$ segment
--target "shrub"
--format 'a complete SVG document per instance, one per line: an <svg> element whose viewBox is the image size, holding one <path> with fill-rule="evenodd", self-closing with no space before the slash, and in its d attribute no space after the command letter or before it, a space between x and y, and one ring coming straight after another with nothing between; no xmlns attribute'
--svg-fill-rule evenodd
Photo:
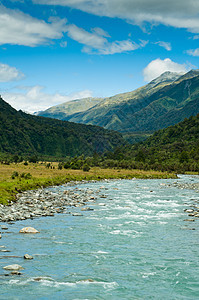
<svg viewBox="0 0 199 300"><path fill-rule="evenodd" d="M19 176L18 172L16 171L15 170L11 176L12 179L14 179Z"/></svg>
<svg viewBox="0 0 199 300"><path fill-rule="evenodd" d="M62 170L62 163L59 163L58 166L58 170Z"/></svg>
<svg viewBox="0 0 199 300"><path fill-rule="evenodd" d="M88 172L90 170L90 166L89 168L88 164L84 164L82 169L84 170L82 171Z"/></svg>

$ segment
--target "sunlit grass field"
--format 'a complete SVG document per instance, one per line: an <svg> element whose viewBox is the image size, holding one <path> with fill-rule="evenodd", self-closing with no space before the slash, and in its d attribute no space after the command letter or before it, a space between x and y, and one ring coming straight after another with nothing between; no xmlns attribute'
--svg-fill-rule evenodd
<svg viewBox="0 0 199 300"><path fill-rule="evenodd" d="M9 165L1 164L0 167L0 204L7 204L11 201L14 201L16 198L16 194L22 191L32 189L36 189L40 187L45 187L55 185L59 185L71 181L91 180L114 179L125 179L140 178L144 179L149 178L175 178L174 174L158 172L158 171L129 170L119 169L121 170L111 169L91 168L89 172L86 172L82 170L75 170L61 168L63 169L59 170L58 168L58 163L52 162L48 168L46 163L28 163L28 165L24 165L24 163L19 163L17 164L13 163Z"/></svg>

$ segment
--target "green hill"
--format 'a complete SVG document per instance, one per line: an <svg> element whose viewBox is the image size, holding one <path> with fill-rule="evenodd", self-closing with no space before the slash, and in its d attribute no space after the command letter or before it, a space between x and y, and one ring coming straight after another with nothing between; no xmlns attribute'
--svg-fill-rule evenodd
<svg viewBox="0 0 199 300"><path fill-rule="evenodd" d="M195 171L199 172L199 113L197 116L193 116L173 126L157 131L144 142L131 146L127 146L116 149L114 153L109 153L106 158L112 160L112 165L115 166L130 168L135 168L165 170L178 172L191 171Z"/></svg>
<svg viewBox="0 0 199 300"><path fill-rule="evenodd" d="M8 104L0 97L0 152L21 155L29 155L33 154L45 156L52 156L57 157L72 156L85 154L86 155L92 155L94 152L101 153L108 150L112 150L117 146L125 143L121 135L116 132L106 130L97 126L85 125L36 116L29 115L21 111L17 111Z"/></svg>

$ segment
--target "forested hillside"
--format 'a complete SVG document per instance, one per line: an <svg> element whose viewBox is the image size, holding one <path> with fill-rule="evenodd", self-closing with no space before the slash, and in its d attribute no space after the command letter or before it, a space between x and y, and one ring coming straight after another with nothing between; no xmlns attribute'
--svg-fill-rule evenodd
<svg viewBox="0 0 199 300"><path fill-rule="evenodd" d="M96 154L92 157L86 159L86 161L82 161L82 166L85 162L90 166L98 166L106 168L140 169L147 170L172 171L170 172L182 173L189 171L199 172L199 114L193 118L193 116L173 126L160 130L156 132L144 142L133 145L127 145L116 148L114 152L108 152L101 156ZM78 159L71 159L65 165L67 168L77 164Z"/></svg>
<svg viewBox="0 0 199 300"><path fill-rule="evenodd" d="M90 126L47 118L34 116L27 114L21 111L17 111L14 109L1 98L0 99L0 153L6 153L22 155L29 155L33 154L38 155L58 157L81 155L83 154L88 155L92 155L94 152L101 153L108 150L112 151L115 147L125 143L121 135L116 132L106 130L97 126Z"/></svg>
<svg viewBox="0 0 199 300"><path fill-rule="evenodd" d="M195 171L199 172L199 114L193 118L193 116L173 126L158 131L145 141L133 146L127 146L119 148L113 153L109 153L106 158L110 159L109 164L114 163L113 161L120 166L132 168L136 167L137 168L162 170L166 170L179 172L190 171Z"/></svg>

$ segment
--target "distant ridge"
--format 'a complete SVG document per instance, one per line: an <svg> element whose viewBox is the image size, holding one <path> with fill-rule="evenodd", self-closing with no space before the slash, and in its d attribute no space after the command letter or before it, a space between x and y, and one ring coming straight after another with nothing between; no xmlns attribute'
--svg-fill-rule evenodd
<svg viewBox="0 0 199 300"><path fill-rule="evenodd" d="M87 124L98 125L108 129L116 130L125 134L138 133L154 132L154 131L177 123L181 121L185 118L199 113L199 70L192 70L184 74L180 73L166 72L146 85L131 92L129 92L102 99L95 105L86 110L71 114L69 114L62 119L74 122ZM48 115L51 118L57 117L53 113Z"/></svg>
<svg viewBox="0 0 199 300"><path fill-rule="evenodd" d="M94 106L102 101L102 98L97 98L87 97L89 98L78 99L62 103L62 104L51 107L48 109L44 111L36 112L35 115L54 118L57 119L64 120L68 116L73 114L76 113L85 111Z"/></svg>

